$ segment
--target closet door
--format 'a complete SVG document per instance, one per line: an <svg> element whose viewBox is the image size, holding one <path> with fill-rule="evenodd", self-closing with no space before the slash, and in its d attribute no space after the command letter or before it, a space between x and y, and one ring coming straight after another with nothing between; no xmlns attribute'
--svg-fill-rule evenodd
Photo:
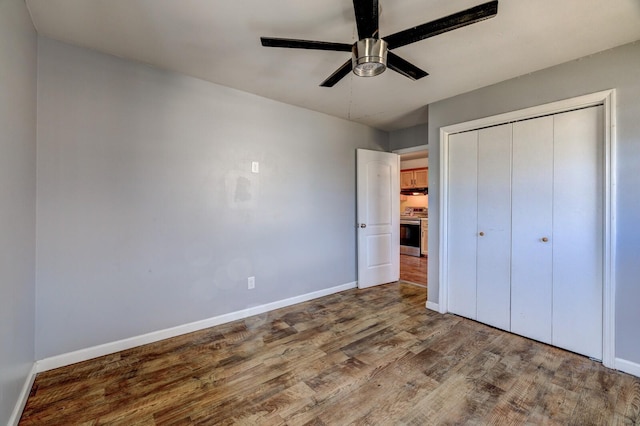
<svg viewBox="0 0 640 426"><path fill-rule="evenodd" d="M478 139L478 163L477 180L478 201L477 214L478 218L477 239L477 320L486 324L506 330L510 329L511 238L511 144L512 128L511 123L479 130Z"/></svg>
<svg viewBox="0 0 640 426"><path fill-rule="evenodd" d="M550 116L513 123L512 221L511 322L511 331L530 338L547 343L552 342L552 308L553 286L552 260L553 202L553 141L553 117Z"/></svg>
<svg viewBox="0 0 640 426"><path fill-rule="evenodd" d="M476 319L476 306L477 296L476 292L477 218L477 188L478 140L478 131L449 135L448 152L448 220L447 230L448 236L448 264L447 268L448 280L448 311L472 319Z"/></svg>
<svg viewBox="0 0 640 426"><path fill-rule="evenodd" d="M553 344L560 347L602 360L603 255L604 233L603 166L604 162L603 107L599 106L554 115L554 163L553 214Z"/></svg>

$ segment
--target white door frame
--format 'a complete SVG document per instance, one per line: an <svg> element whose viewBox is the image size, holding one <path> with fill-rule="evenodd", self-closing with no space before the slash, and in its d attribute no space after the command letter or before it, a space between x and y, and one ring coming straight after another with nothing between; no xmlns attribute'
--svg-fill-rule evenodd
<svg viewBox="0 0 640 426"><path fill-rule="evenodd" d="M405 154L422 151L428 151L429 145L423 145L415 146L413 147L394 150L392 152L400 155Z"/></svg>
<svg viewBox="0 0 640 426"><path fill-rule="evenodd" d="M611 89L551 103L444 127L440 128L440 216L439 233L440 237L439 256L439 313L448 313L448 252L447 227L448 207L446 201L448 197L448 138L452 134L547 115L555 114L585 107L597 105L604 105L604 162L603 166L604 184L604 233L603 268L604 272L603 285L603 365L615 369L615 233L611 231L616 229L616 140L615 89Z"/></svg>

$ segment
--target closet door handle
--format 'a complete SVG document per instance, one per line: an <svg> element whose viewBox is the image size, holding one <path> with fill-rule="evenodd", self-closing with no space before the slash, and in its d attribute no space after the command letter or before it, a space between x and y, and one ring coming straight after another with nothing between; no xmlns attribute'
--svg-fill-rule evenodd
<svg viewBox="0 0 640 426"><path fill-rule="evenodd" d="M547 242L549 241L548 237L543 237L541 240L541 241L546 243Z"/></svg>
<svg viewBox="0 0 640 426"><path fill-rule="evenodd" d="M479 236L481 236L481 237L485 235L485 233L481 231L480 233L479 231Z"/></svg>

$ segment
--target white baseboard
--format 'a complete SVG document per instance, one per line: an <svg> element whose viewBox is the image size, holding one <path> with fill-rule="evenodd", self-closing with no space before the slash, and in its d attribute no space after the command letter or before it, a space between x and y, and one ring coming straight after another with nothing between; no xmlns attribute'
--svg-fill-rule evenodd
<svg viewBox="0 0 640 426"><path fill-rule="evenodd" d="M17 426L19 422L31 390L37 373L37 363L34 363L26 379L17 401L8 422L8 426Z"/></svg>
<svg viewBox="0 0 640 426"><path fill-rule="evenodd" d="M403 283L408 284L419 287L424 288L426 289L427 287L426 285L410 281L406 280L399 280L399 282Z"/></svg>
<svg viewBox="0 0 640 426"><path fill-rule="evenodd" d="M311 300L357 287L357 282L349 283L286 299L261 305L230 313L170 328L87 348L39 360L36 364L37 373L65 366L139 346L178 336L233 321Z"/></svg>
<svg viewBox="0 0 640 426"><path fill-rule="evenodd" d="M426 308L433 311L440 312L440 308L438 303L427 301L426 304Z"/></svg>
<svg viewBox="0 0 640 426"><path fill-rule="evenodd" d="M616 358L615 361L615 366L614 368L618 370L635 376L640 378L640 364L625 360L624 359Z"/></svg>

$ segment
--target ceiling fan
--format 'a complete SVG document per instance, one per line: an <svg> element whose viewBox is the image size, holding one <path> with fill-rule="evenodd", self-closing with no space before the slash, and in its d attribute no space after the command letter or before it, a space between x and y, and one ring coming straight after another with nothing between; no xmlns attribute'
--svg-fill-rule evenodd
<svg viewBox="0 0 640 426"><path fill-rule="evenodd" d="M356 75L367 77L378 75L384 71L387 67L415 81L429 74L388 50L393 49L496 16L498 9L498 0L491 1L396 33L382 38L379 37L379 13L378 0L353 0L359 40L352 44L281 38L261 37L262 46L352 52L352 57L319 85L325 87L332 87L352 70Z"/></svg>

